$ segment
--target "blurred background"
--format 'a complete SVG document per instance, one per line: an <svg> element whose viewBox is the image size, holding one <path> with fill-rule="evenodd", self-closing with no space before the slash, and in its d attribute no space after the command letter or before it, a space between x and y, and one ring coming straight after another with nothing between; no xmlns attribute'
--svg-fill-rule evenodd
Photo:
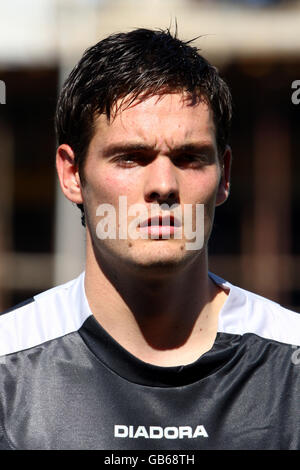
<svg viewBox="0 0 300 470"><path fill-rule="evenodd" d="M185 41L201 35L195 42L206 58L219 68L221 74L230 85L234 101L234 114L231 141L233 151L232 184L230 199L216 211L215 227L210 243L210 270L236 284L277 301L290 308L300 312L300 160L300 105L292 103L292 82L300 79L300 1L259 0L13 0L0 0L0 78L6 85L5 104L0 104L0 310L5 309L45 289L74 278L84 267L84 231L80 222L80 211L61 196L55 173L55 140L53 118L58 93L67 74L79 59L86 48L113 32L127 31L136 27L166 28L178 22L178 36Z"/></svg>

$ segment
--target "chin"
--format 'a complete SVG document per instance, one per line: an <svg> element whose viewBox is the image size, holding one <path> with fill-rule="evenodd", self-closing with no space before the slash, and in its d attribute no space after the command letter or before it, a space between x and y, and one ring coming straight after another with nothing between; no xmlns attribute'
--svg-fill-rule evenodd
<svg viewBox="0 0 300 470"><path fill-rule="evenodd" d="M183 243L178 244L172 246L164 244L164 242L158 242L154 245L148 246L142 249L132 249L131 253L128 253L128 260L132 265L148 271L153 270L157 272L165 272L176 269L180 269L188 264L199 256L199 252L193 251L187 251Z"/></svg>
<svg viewBox="0 0 300 470"><path fill-rule="evenodd" d="M98 245L95 251L96 257L101 265L105 264L109 270L117 268L119 272L124 268L124 272L128 269L133 272L138 273L139 276L143 276L143 272L147 276L152 275L156 277L173 274L183 269L194 261L198 259L200 254L203 250L198 251L194 250L186 250L184 241L165 241L158 240L150 242L136 241L115 244L107 241Z"/></svg>

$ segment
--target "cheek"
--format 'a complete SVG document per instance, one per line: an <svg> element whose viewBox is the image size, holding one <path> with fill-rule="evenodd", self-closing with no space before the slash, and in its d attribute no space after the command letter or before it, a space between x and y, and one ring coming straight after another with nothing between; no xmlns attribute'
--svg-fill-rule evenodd
<svg viewBox="0 0 300 470"><path fill-rule="evenodd" d="M110 203L116 207L120 196L126 196L129 201L134 198L133 195L136 194L137 188L137 180L124 175L117 175L112 171L104 171L106 170L92 174L86 181L85 189L83 195L86 204L92 205L104 203Z"/></svg>
<svg viewBox="0 0 300 470"><path fill-rule="evenodd" d="M192 182L190 179L187 186L187 198L191 200L191 202L195 202L207 204L214 202L218 189L220 179L218 173L214 173L208 177L203 177L195 178Z"/></svg>

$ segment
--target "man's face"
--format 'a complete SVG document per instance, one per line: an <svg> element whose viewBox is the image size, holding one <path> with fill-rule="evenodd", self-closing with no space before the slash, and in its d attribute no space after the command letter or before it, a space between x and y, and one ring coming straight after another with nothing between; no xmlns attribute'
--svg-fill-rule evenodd
<svg viewBox="0 0 300 470"><path fill-rule="evenodd" d="M215 206L222 203L227 198L228 183L227 178L223 171L218 157L214 122L211 110L203 100L193 104L182 93L151 97L122 108L117 113L109 122L104 114L97 117L94 135L89 145L84 168L84 183L81 190L87 222L88 242L96 251L96 255L118 263L125 262L131 266L146 267L174 267L193 259L205 249L212 226ZM97 226L101 218L97 209L102 204L111 204L116 209L116 239L98 239ZM191 225L189 229L196 230L196 204L204 204L204 247L196 250L187 249L187 243L191 242L187 224ZM120 236L118 231L120 221L128 225L140 215L140 223L135 230L144 238L135 238ZM146 209L147 213L130 213L129 209L137 203ZM173 212L165 208L175 204L182 217L172 218ZM124 212L125 204L120 210L120 195L126 203L126 213ZM174 236L180 229L181 239ZM188 218L187 204L192 210ZM229 166L228 157L224 164Z"/></svg>

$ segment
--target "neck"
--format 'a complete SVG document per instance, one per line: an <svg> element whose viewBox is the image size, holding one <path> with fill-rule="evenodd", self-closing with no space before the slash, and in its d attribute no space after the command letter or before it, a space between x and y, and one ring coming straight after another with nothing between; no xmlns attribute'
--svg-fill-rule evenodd
<svg viewBox="0 0 300 470"><path fill-rule="evenodd" d="M147 268L144 273L141 269L127 269L119 264L117 269L113 269L113 263L100 257L96 257L93 250L87 249L87 257L85 281L85 290L90 307L96 319L109 334L124 347L139 358L145 361L160 365L172 365L190 363L212 347L217 330L218 313L226 297L223 291L215 285L208 276L206 252L201 253L192 262L180 269L174 269L167 272L150 272Z"/></svg>

